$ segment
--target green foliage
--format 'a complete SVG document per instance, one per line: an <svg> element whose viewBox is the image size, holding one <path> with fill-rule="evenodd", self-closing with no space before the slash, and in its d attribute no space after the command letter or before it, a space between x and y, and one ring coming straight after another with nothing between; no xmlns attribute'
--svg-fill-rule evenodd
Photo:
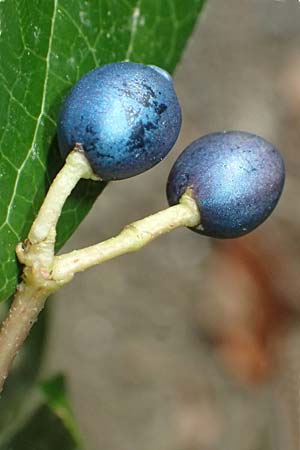
<svg viewBox="0 0 300 450"><path fill-rule="evenodd" d="M37 450L52 450L56 448L67 450L82 450L81 438L72 413L64 376L58 375L38 385L38 376L46 344L46 338L49 313L47 309L40 316L39 320L35 326L17 358L6 384L0 400L0 450L27 450L33 448ZM0 311L0 319L6 312L8 303L2 303Z"/></svg>
<svg viewBox="0 0 300 450"><path fill-rule="evenodd" d="M65 379L62 375L58 375L45 382L41 383L41 389L47 401L47 403L52 410L63 422L65 427L73 438L73 439L78 445L81 441L81 437L78 431L78 428L73 415L66 387Z"/></svg>
<svg viewBox="0 0 300 450"><path fill-rule="evenodd" d="M61 375L49 380L43 384L41 389L44 399L39 398L36 402L36 408L32 411L27 420L21 424L14 434L0 443L0 450L26 450L30 449L41 450L51 450L55 449L72 450L82 450L82 447L69 405L69 402L64 379Z"/></svg>
<svg viewBox="0 0 300 450"><path fill-rule="evenodd" d="M68 431L59 417L46 405L41 405L35 412L27 423L17 433L1 450L28 450L32 449L37 450L51 450L55 449L72 450L78 450L80 449Z"/></svg>
<svg viewBox="0 0 300 450"><path fill-rule="evenodd" d="M32 0L28 2L17 0L2 0L0 4L0 141L1 145L0 162L0 181L1 185L0 210L0 300L8 298L16 287L19 270L15 255L16 242L24 240L34 217L40 206L50 181L62 165L56 143L56 122L60 106L65 95L80 76L94 67L110 62L124 60L155 64L172 72L205 0L115 0ZM66 241L84 217L103 188L103 183L82 181L66 204L59 224L58 248Z"/></svg>

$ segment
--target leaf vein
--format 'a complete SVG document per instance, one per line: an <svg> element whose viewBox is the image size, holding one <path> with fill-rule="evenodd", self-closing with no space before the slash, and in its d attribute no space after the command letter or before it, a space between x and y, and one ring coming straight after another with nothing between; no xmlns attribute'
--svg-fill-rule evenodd
<svg viewBox="0 0 300 450"><path fill-rule="evenodd" d="M130 61L131 56L133 51L136 33L137 32L139 17L140 19L140 14L141 0L137 0L136 6L134 7L133 12L131 18L131 32L128 46L125 58L125 61Z"/></svg>
<svg viewBox="0 0 300 450"><path fill-rule="evenodd" d="M69 13L64 7L60 6L61 11L63 11L65 15L78 32L79 34L86 44L91 54L95 65L98 66L98 62L97 58L95 54L96 53L96 49L91 47L89 40L87 38L82 31L82 30L80 27L72 17Z"/></svg>
<svg viewBox="0 0 300 450"><path fill-rule="evenodd" d="M5 223L9 223L10 217L12 211L12 207L16 196L18 187L22 173L23 169L27 162L35 145L38 133L44 113L46 98L48 83L49 76L50 62L54 32L55 22L56 16L57 14L58 0L54 0L53 12L51 20L51 25L46 62L45 79L43 87L43 91L42 96L40 113L38 117L34 133L32 142L28 152L22 164L18 170L13 192L10 202L8 206L6 219Z"/></svg>

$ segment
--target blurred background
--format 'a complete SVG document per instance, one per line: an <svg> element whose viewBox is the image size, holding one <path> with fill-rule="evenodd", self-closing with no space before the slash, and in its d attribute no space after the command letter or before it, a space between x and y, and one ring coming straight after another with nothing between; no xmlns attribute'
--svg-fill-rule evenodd
<svg viewBox="0 0 300 450"><path fill-rule="evenodd" d="M60 370L68 373L75 412L89 450L237 450L300 449L300 334L299 323L300 259L299 158L300 114L300 4L297 0L210 0L175 75L175 85L182 105L184 120L180 138L173 153L154 170L136 178L110 184L97 202L91 213L66 246L65 251L94 243L118 233L125 224L166 207L165 186L168 173L174 160L186 145L201 135L214 131L237 129L253 132L268 139L283 153L287 168L287 180L284 194L272 218L249 237L223 242L201 237L185 229L178 230L156 241L138 253L124 256L79 275L54 298L52 312L53 324L45 373Z"/></svg>

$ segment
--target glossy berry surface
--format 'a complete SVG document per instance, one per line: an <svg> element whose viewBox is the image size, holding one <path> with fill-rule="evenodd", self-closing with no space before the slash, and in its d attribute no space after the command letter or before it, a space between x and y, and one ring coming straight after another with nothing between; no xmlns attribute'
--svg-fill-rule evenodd
<svg viewBox="0 0 300 450"><path fill-rule="evenodd" d="M75 144L81 144L94 171L102 180L111 180L128 178L143 172L149 169L161 161L168 153L173 146L178 136L181 125L181 109L173 85L171 76L163 70L157 67L128 62L107 64L88 73L79 80L70 92L62 106L58 126L58 138L60 150L64 157L74 148Z"/></svg>
<svg viewBox="0 0 300 450"><path fill-rule="evenodd" d="M191 188L192 194L200 209L201 223L196 230L202 234L217 238L233 238L241 236L253 230L268 217L276 205L283 189L285 174L284 164L281 156L271 143L256 135L239 131L231 131L227 132L213 133L200 138L189 145L176 161L170 173L167 186L167 195L170 205L176 204L187 189Z"/></svg>

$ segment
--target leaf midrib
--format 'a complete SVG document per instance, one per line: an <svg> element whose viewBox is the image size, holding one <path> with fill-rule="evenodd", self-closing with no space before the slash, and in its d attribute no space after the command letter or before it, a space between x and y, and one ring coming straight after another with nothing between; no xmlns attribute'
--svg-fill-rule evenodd
<svg viewBox="0 0 300 450"><path fill-rule="evenodd" d="M16 195L20 179L24 168L30 156L35 145L42 118L45 112L45 107L49 77L50 62L52 49L52 45L54 33L56 16L58 7L58 0L53 0L53 11L51 21L51 25L47 53L45 60L45 80L44 80L40 112L36 124L31 145L27 154L22 164L18 170L13 192L11 198L11 200L8 206L6 218L5 222L2 224L1 228L9 223L10 216Z"/></svg>

